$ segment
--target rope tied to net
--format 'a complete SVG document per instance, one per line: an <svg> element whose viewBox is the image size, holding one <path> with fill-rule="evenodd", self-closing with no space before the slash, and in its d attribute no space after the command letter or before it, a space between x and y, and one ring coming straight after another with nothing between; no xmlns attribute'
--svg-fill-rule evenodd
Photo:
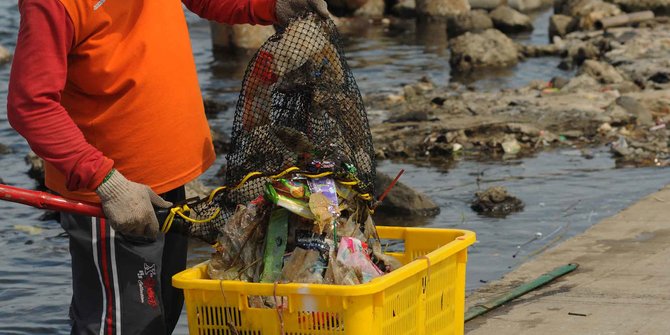
<svg viewBox="0 0 670 335"><path fill-rule="evenodd" d="M218 218L222 211L218 205L213 213L205 218L193 218L186 214L190 212L197 212L187 204L171 207L170 212L162 224L160 231L166 234L172 226L175 217L180 217L186 221L191 223L198 224L208 223ZM312 179L327 177L333 175L331 171L315 174L307 173L300 170L300 168L294 166L286 169L277 174L267 176L261 173L256 171L248 173L237 185L230 189L235 190L239 189L246 183L253 178L262 177L267 177L275 180L286 176L287 174L295 172ZM212 190L208 197L191 205L194 207L204 203L209 204L215 201L216 195L227 189L226 185ZM360 180L337 180L338 183L348 186L355 186L359 184ZM372 199L371 195L366 193L356 195L362 199L368 201Z"/></svg>
<svg viewBox="0 0 670 335"><path fill-rule="evenodd" d="M322 178L335 174L331 171L328 171L320 173L312 173L306 172L295 166L282 170L280 173L267 175L257 171L250 172L244 176L240 182L231 189L235 190L239 189L252 178L261 177L266 177L272 179L279 179L290 173L295 172L312 179ZM360 184L360 180L338 180L338 183L348 186L355 186ZM228 188L225 185L216 189L210 194L209 201L213 200L215 194ZM364 193L357 196L364 200L371 200L372 196L368 193Z"/></svg>
<svg viewBox="0 0 670 335"><path fill-rule="evenodd" d="M161 230L163 233L167 233L171 227L175 217L178 216L189 222L198 224L202 223L206 223L211 221L217 217L220 213L222 209L217 208L211 216L204 219L196 219L192 218L185 214L186 213L191 211L191 208L186 204L183 205L172 207L169 214L166 218L162 226Z"/></svg>

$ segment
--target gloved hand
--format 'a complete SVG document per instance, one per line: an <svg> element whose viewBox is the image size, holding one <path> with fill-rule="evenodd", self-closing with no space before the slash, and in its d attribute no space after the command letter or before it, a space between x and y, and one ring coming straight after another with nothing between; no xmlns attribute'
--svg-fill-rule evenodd
<svg viewBox="0 0 670 335"><path fill-rule="evenodd" d="M113 170L110 176L95 191L100 198L103 211L107 220L113 229L118 232L124 234L154 238L158 235L159 225L153 207L154 206L165 208L171 207L172 203L166 201L156 194L150 187L127 180L119 171Z"/></svg>
<svg viewBox="0 0 670 335"><path fill-rule="evenodd" d="M275 14L279 24L284 27L287 26L290 20L307 12L314 12L324 18L329 18L329 14L325 0L276 0L275 10Z"/></svg>

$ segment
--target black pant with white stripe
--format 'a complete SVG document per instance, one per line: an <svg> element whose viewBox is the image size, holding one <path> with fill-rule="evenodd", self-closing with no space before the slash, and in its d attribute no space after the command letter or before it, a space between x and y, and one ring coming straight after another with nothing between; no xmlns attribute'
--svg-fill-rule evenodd
<svg viewBox="0 0 670 335"><path fill-rule="evenodd" d="M186 265L187 239L181 235L173 234L160 235L154 242L141 238L124 236L115 232L104 219L93 218L79 215L63 214L61 218L61 224L70 237L70 250L72 262L73 296L70 311L72 323L72 334L171 334L180 315L183 304L183 292L171 286L171 276L184 269ZM184 187L182 187L162 195L166 200L175 202L185 199Z"/></svg>

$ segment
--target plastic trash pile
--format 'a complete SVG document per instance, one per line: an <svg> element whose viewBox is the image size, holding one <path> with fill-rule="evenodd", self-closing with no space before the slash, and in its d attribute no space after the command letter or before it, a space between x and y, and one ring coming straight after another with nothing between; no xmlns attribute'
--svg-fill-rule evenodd
<svg viewBox="0 0 670 335"><path fill-rule="evenodd" d="M208 266L209 278L224 280L240 280L250 282L267 282L352 285L364 283L400 267L401 263L393 257L384 254L372 219L369 213L368 202L360 198L360 194L351 187L330 177L312 178L302 173L293 173L266 183L264 194L249 203L238 206L233 216L227 223L215 246L216 250ZM331 162L313 162L313 165L332 164Z"/></svg>

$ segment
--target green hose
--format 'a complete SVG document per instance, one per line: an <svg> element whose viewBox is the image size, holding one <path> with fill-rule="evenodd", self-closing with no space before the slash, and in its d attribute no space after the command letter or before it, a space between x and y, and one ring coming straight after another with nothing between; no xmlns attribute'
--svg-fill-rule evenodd
<svg viewBox="0 0 670 335"><path fill-rule="evenodd" d="M465 315L465 322L490 311L533 290L534 290L558 278L575 270L578 266L578 264L570 264L558 267L551 271L542 275L534 280L516 287L507 293L494 298L485 303L474 306L468 309Z"/></svg>

